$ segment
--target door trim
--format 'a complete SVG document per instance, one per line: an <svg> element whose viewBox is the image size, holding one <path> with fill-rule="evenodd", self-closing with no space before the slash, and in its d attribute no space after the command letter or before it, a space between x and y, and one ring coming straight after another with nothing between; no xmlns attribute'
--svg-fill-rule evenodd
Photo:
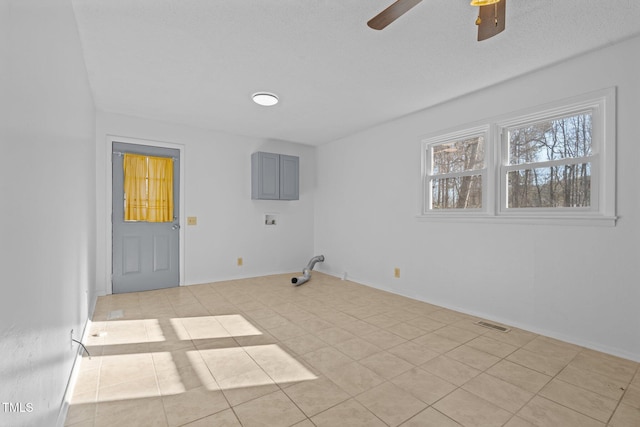
<svg viewBox="0 0 640 427"><path fill-rule="evenodd" d="M181 144L112 135L106 135L105 141L106 163L105 216L105 238L106 242L105 259L105 279L107 294L113 294L113 285L111 276L112 270L112 252L113 248L112 235L112 180L112 146L113 142L118 142L175 149L180 151L180 167L179 198L180 202L179 209L179 222L180 226L179 233L179 286L183 286L185 282L185 257L184 259L185 215L185 146Z"/></svg>

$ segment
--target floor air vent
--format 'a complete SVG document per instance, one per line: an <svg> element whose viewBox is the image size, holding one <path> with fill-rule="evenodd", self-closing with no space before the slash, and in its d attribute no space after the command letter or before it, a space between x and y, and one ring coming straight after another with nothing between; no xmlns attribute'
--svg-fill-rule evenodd
<svg viewBox="0 0 640 427"><path fill-rule="evenodd" d="M502 326L490 323L483 321L479 321L474 323L477 324L477 325L491 329L502 332L507 332L511 329Z"/></svg>

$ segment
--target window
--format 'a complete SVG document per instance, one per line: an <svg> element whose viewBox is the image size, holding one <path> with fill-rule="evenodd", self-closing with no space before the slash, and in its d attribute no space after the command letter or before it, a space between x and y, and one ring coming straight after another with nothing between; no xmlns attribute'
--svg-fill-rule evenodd
<svg viewBox="0 0 640 427"><path fill-rule="evenodd" d="M462 133L446 135L442 138L431 140L427 145L427 176L425 185L428 189L426 201L428 210L443 212L465 210L482 211L486 203L484 199L487 167L485 161L486 149L485 151L487 128L468 130Z"/></svg>
<svg viewBox="0 0 640 427"><path fill-rule="evenodd" d="M591 209L591 177L592 163L595 159L592 150L592 113L588 111L564 117L544 120L507 129L506 134L504 151L507 155L502 170L502 176L506 181L506 209L550 208Z"/></svg>
<svg viewBox="0 0 640 427"><path fill-rule="evenodd" d="M615 223L615 90L609 89L527 112L495 120L483 126L440 135L423 140L423 218L499 218L515 221L553 222L557 220L563 221Z"/></svg>

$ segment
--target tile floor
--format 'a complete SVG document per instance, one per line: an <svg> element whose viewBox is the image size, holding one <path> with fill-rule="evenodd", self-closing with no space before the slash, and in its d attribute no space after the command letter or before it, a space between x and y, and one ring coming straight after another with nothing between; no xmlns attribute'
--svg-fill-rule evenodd
<svg viewBox="0 0 640 427"><path fill-rule="evenodd" d="M297 288L290 285L290 275L278 275L99 298L86 344L93 357L83 357L67 420L66 426L306 426L403 426L407 427L490 426L581 426L640 427L640 364L516 329L502 333L473 324L480 319L315 272L311 281Z"/></svg>

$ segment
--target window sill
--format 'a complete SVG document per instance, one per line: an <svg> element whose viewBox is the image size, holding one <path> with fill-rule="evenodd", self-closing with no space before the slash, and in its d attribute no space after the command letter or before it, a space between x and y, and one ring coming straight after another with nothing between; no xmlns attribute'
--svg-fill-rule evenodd
<svg viewBox="0 0 640 427"><path fill-rule="evenodd" d="M502 215L472 214L429 214L417 215L416 219L420 222L486 223L536 225L553 225L576 226L591 226L616 227L617 216L582 216L576 215L568 216L516 215Z"/></svg>

